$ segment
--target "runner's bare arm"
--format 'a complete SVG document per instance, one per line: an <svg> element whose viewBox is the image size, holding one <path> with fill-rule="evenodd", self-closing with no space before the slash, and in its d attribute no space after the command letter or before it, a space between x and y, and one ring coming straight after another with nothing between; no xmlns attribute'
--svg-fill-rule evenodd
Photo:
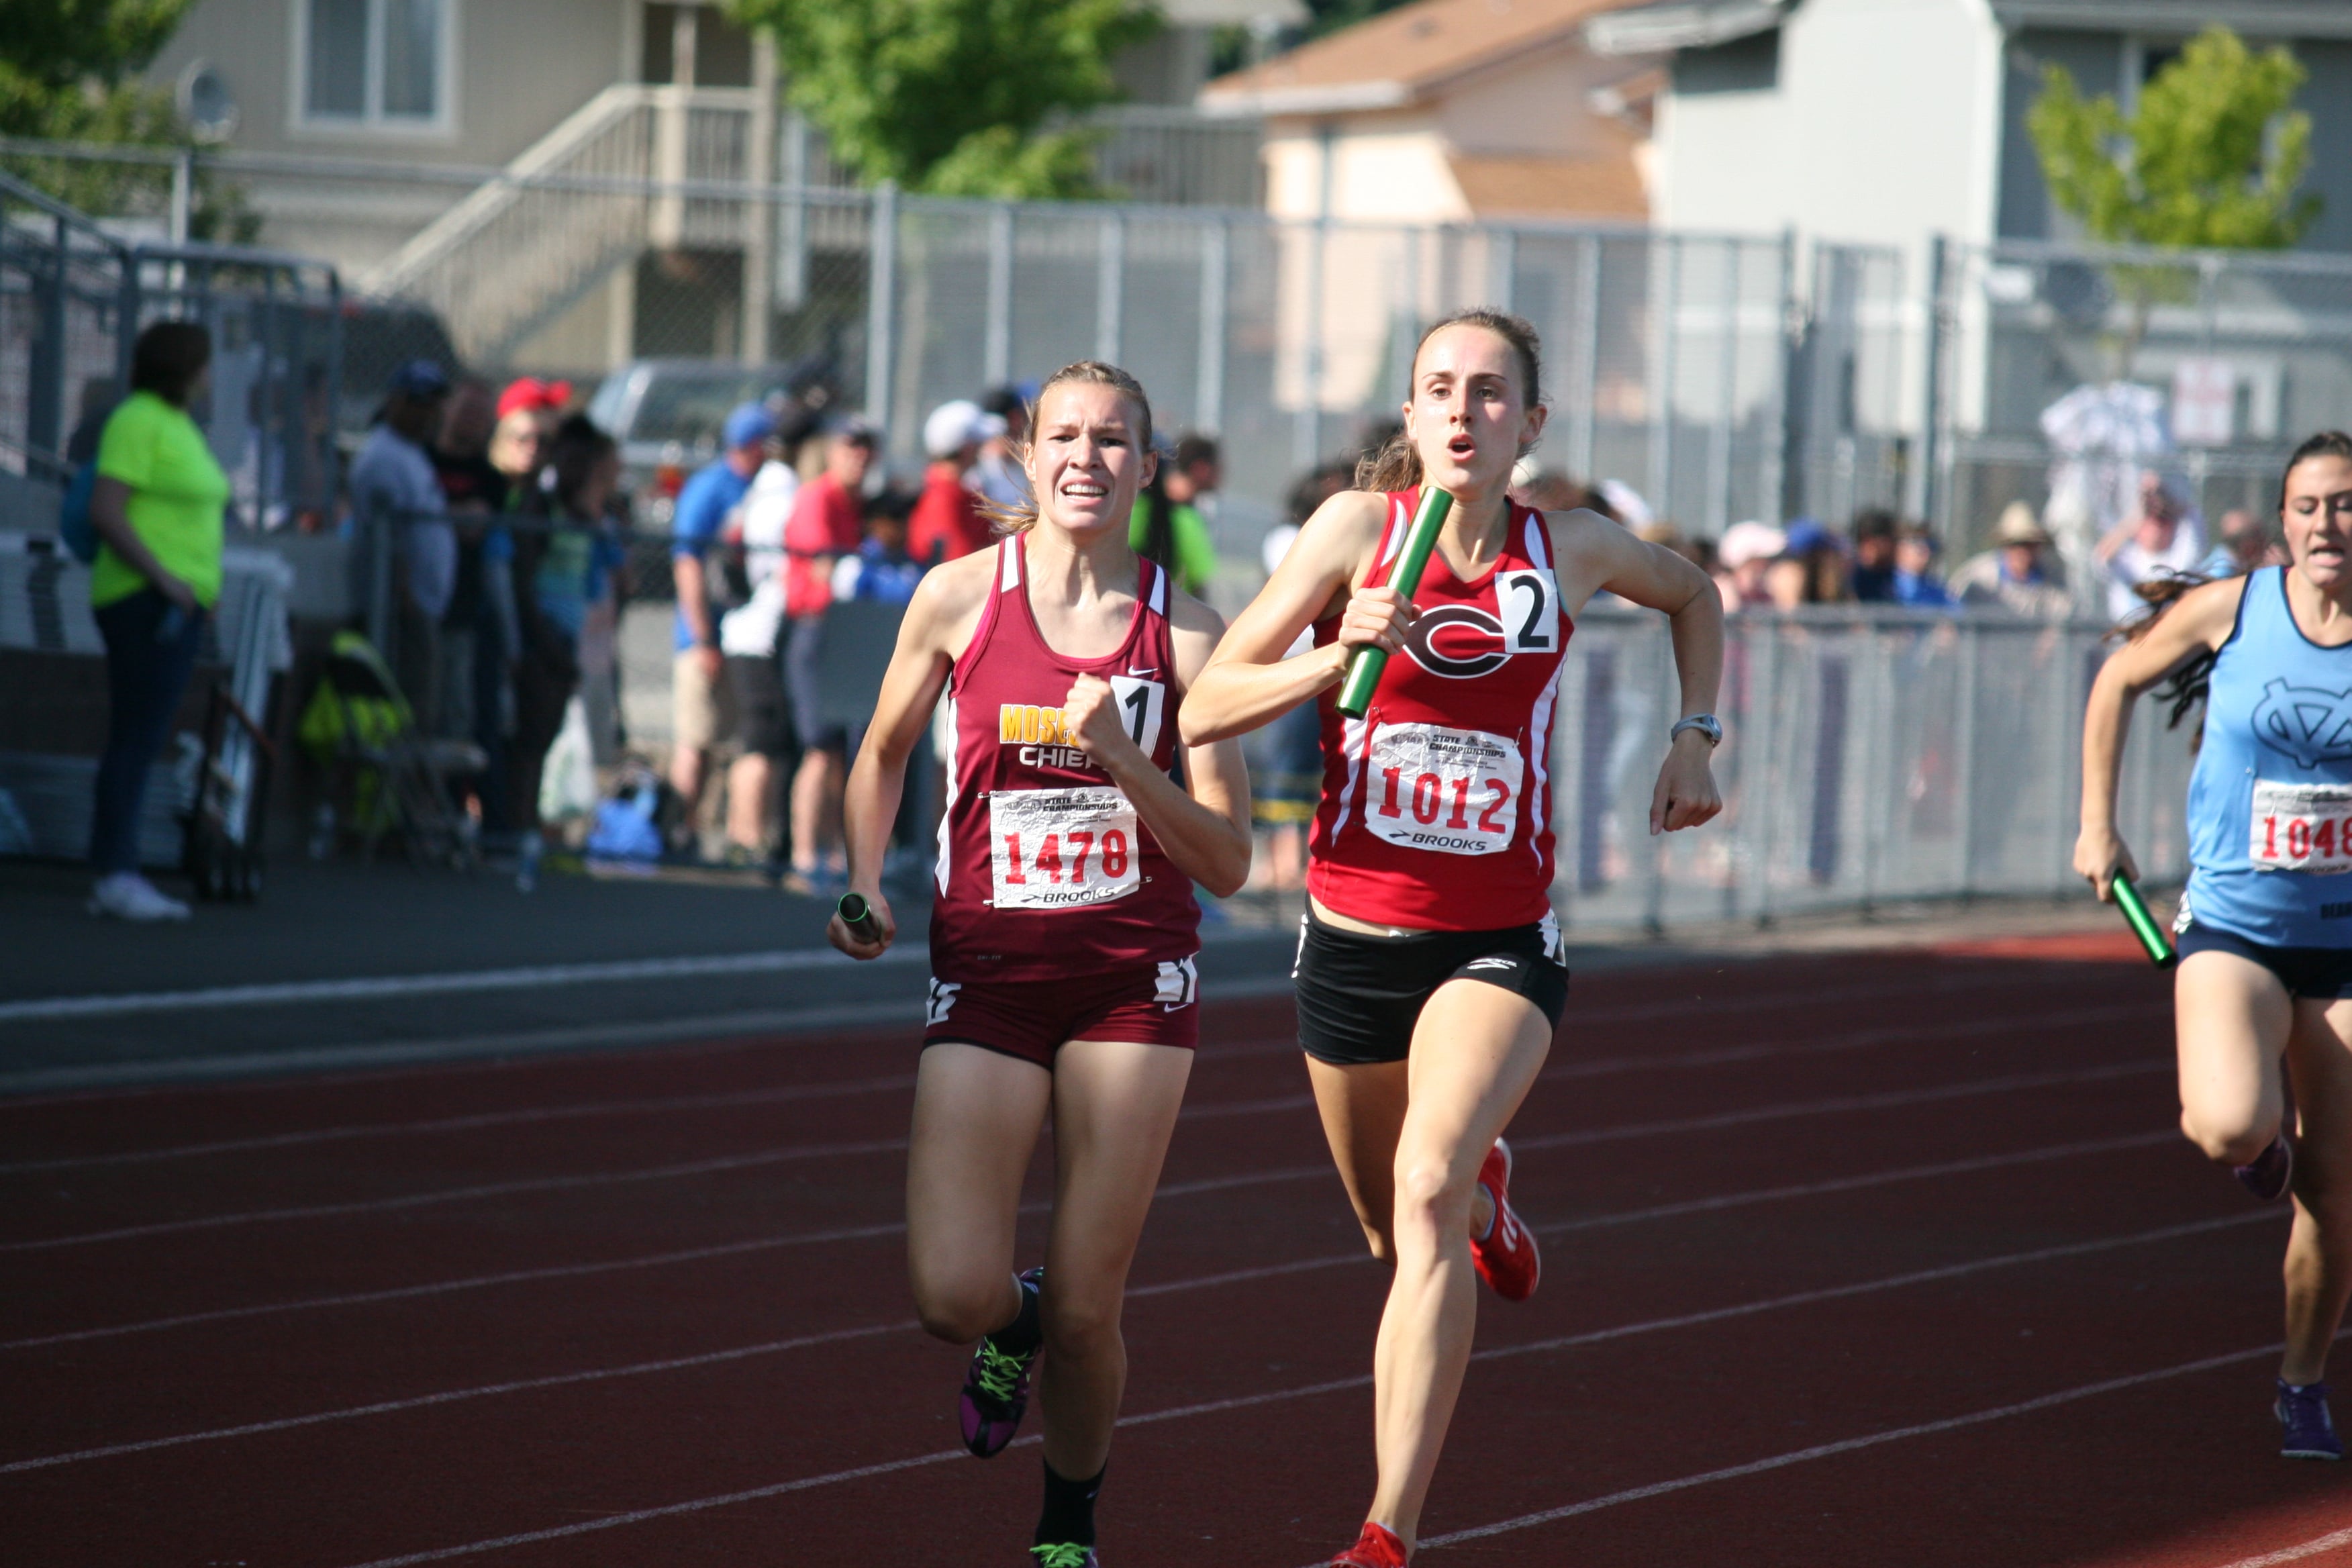
<svg viewBox="0 0 2352 1568"><path fill-rule="evenodd" d="M1185 742L1196 746L1235 737L1263 725L1341 680L1354 647L1372 642L1398 653L1412 619L1412 606L1389 587L1350 591L1372 560L1387 519L1386 502L1378 493L1349 490L1327 500L1309 520L1265 587L1232 625L1186 698L1178 721ZM1338 642L1287 658L1283 657L1302 630L1344 602L1345 611Z"/></svg>
<svg viewBox="0 0 2352 1568"><path fill-rule="evenodd" d="M1181 788L1136 742L1123 723L1108 681L1082 675L1065 701L1066 721L1089 757L1113 778L1175 868L1220 898L1231 896L1246 881L1252 855L1249 782L1237 740L1185 745L1181 755L1187 785ZM1207 665L1224 625L1206 605L1179 592L1172 598L1169 616L1176 664L1171 693L1179 703Z"/></svg>
<svg viewBox="0 0 2352 1568"><path fill-rule="evenodd" d="M2126 643L2105 661L2094 683L2084 715L2080 830L2074 858L2074 869L2091 882L2102 901L2111 901L2111 879L2118 869L2137 880L2137 863L2115 830L2113 817L2121 762L2132 709L2139 696L2192 658L2220 647L2234 626L2248 578L2239 577L2206 584L2185 594L2139 637Z"/></svg>
<svg viewBox="0 0 2352 1568"><path fill-rule="evenodd" d="M896 938L895 918L879 885L889 834L899 809L908 758L927 733L933 710L947 681L954 651L969 639L994 575L995 552L983 552L933 569L921 579L908 607L870 724L844 788L844 835L847 852L849 889L865 896L883 933L878 943L863 942L851 934L836 912L828 923L827 937L833 946L858 959L877 958Z"/></svg>
<svg viewBox="0 0 2352 1568"><path fill-rule="evenodd" d="M1724 619L1720 596L1713 582L1690 561L1660 546L1643 542L1622 527L1587 510L1547 515L1560 564L1560 591L1573 616L1602 590L1667 615L1680 689L1679 716L1712 713L1718 700L1724 655ZM1713 744L1697 731L1686 731L1672 741L1654 793L1649 822L1652 835L1700 826L1720 813L1721 798L1711 772Z"/></svg>

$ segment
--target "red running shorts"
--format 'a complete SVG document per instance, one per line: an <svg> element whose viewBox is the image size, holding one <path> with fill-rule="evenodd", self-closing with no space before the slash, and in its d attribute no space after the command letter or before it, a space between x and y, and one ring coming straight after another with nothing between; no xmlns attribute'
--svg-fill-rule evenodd
<svg viewBox="0 0 2352 1568"><path fill-rule="evenodd" d="M1060 1046L1074 1039L1130 1042L1195 1048L1199 1031L1198 981L1195 957L1101 973L1040 981L930 982L923 1045L961 1042L1026 1060L1050 1070Z"/></svg>

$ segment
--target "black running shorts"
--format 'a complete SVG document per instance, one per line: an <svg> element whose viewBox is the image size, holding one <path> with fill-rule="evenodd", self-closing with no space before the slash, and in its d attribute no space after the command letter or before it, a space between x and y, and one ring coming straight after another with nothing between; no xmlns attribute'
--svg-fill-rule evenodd
<svg viewBox="0 0 2352 1568"><path fill-rule="evenodd" d="M2292 997L2334 1000L2352 995L2352 949L2275 946L2255 942L2193 919L2178 935L2177 949L2182 960L2199 952L2225 952L2263 966L2275 975Z"/></svg>
<svg viewBox="0 0 2352 1568"><path fill-rule="evenodd" d="M1566 1006L1570 975L1557 926L1552 921L1485 931L1433 931L1373 936L1339 928L1318 920L1310 910L1304 916L1295 973L1300 1044L1308 1056L1339 1066L1406 1060L1421 1010L1439 986L1456 978L1492 984L1526 997L1557 1027Z"/></svg>

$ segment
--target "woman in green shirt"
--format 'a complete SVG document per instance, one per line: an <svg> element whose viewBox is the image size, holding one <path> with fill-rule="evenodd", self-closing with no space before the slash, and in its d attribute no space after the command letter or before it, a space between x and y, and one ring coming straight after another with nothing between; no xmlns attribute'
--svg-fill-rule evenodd
<svg viewBox="0 0 2352 1568"><path fill-rule="evenodd" d="M134 344L131 395L110 416L100 440L89 510L101 546L91 574L91 606L106 645L110 701L108 737L97 773L90 855L98 879L90 904L92 913L135 921L186 919L188 907L154 889L138 870L140 818L150 765L167 740L200 647L205 619L217 601L222 583L223 519L229 486L187 407L207 386L211 346L207 330L191 321L163 321L145 328Z"/></svg>

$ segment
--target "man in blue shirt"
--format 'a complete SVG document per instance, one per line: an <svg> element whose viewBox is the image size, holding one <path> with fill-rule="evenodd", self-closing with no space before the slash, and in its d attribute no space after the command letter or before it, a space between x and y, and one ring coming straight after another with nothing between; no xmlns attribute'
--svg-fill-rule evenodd
<svg viewBox="0 0 2352 1568"><path fill-rule="evenodd" d="M764 459L766 444L776 429L774 416L755 401L735 407L724 423L722 456L690 477L678 494L673 518L672 565L677 605L673 693L674 744L669 778L692 819L708 772L710 752L733 729L732 692L724 674L709 554L731 514L740 507Z"/></svg>

